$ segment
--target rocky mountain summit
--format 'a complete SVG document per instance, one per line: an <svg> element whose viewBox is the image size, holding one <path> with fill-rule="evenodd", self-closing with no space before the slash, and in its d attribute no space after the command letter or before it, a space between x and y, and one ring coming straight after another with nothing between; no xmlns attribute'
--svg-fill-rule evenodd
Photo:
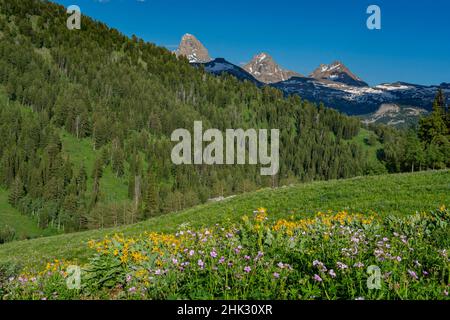
<svg viewBox="0 0 450 320"><path fill-rule="evenodd" d="M268 84L273 83L284 81L289 79L295 76L302 76L299 73L292 71L282 69L274 60L269 54L265 53L261 53L254 56L252 60L243 67L244 71L245 70L261 82Z"/></svg>
<svg viewBox="0 0 450 320"><path fill-rule="evenodd" d="M346 84L358 87L366 87L369 85L363 81L357 76L350 71L344 64L339 61L336 61L330 64L322 64L309 75L310 78L321 80L329 80Z"/></svg>
<svg viewBox="0 0 450 320"><path fill-rule="evenodd" d="M208 51L198 39L194 36L190 34L185 34L182 39L178 48L175 52L177 56L183 56L187 58L190 63L206 63L212 60L209 55Z"/></svg>

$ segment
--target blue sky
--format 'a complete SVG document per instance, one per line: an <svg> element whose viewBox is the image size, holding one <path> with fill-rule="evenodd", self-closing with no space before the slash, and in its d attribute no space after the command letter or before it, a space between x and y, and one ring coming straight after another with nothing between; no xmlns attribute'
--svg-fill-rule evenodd
<svg viewBox="0 0 450 320"><path fill-rule="evenodd" d="M448 0L419 1L397 0L317 0L313 1L293 0L266 1L262 0L219 1L209 0L186 1L178 0L58 0L53 1L67 6L74 4L80 6L82 13L102 21L128 35L135 34L145 40L174 50L185 32L194 34L208 49L212 57L223 57L237 65L249 61L253 55L263 51L269 53L284 68L308 74L321 63L329 63L339 59L361 78L372 85L384 82L402 81L423 84L437 84L450 81L450 4ZM381 7L382 30L368 30L366 26L366 9L371 3Z"/></svg>

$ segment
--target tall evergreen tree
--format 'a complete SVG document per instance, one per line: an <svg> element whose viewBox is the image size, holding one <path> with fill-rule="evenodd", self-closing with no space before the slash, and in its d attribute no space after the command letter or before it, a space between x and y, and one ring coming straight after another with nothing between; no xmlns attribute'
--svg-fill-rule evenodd
<svg viewBox="0 0 450 320"><path fill-rule="evenodd" d="M143 211L145 219L154 216L158 215L159 211L159 198L157 184L154 174L152 169L149 169L148 172L146 182L146 188L144 198L144 209Z"/></svg>
<svg viewBox="0 0 450 320"><path fill-rule="evenodd" d="M9 204L13 206L17 206L19 202L23 197L25 193L24 187L22 181L19 176L17 176L14 181L11 187L10 193L8 199Z"/></svg>

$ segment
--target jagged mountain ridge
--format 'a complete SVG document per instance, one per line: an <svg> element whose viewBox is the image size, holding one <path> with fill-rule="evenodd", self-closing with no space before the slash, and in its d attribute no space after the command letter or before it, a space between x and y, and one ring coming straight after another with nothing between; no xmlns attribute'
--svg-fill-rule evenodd
<svg viewBox="0 0 450 320"><path fill-rule="evenodd" d="M371 87L354 73L340 61L336 61L330 64L322 64L307 77L301 75L295 72L282 69L268 53L262 53L254 56L252 60L242 68L222 58L204 62L198 61L191 62L197 67L203 65L206 71L215 75L230 74L241 80L247 80L259 86L269 85L281 90L287 95L296 94L307 100L318 103L323 103L327 106L338 110L349 115L361 116L366 123L380 122L395 125L401 125L407 123L414 122L418 117L431 111L433 101L437 90L441 87L448 98L450 94L450 84L446 83L435 85L427 86L402 82L384 83ZM194 56L188 52L184 52L187 57Z"/></svg>
<svg viewBox="0 0 450 320"><path fill-rule="evenodd" d="M244 69L229 62L223 58L218 58L206 63L191 63L195 66L200 67L204 67L205 71L212 74L216 75L229 74L234 76L240 80L246 80L251 82L258 86L262 86L264 84L259 81L253 76Z"/></svg>

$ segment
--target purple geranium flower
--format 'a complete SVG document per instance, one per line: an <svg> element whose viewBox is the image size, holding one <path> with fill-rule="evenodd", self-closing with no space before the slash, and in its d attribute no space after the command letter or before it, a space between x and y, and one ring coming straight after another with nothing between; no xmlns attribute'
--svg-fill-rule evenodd
<svg viewBox="0 0 450 320"><path fill-rule="evenodd" d="M342 270L347 269L348 269L348 266L345 264L341 262L337 262L337 267Z"/></svg>
<svg viewBox="0 0 450 320"><path fill-rule="evenodd" d="M315 274L313 278L314 280L318 282L322 282L322 279L319 275Z"/></svg>
<svg viewBox="0 0 450 320"><path fill-rule="evenodd" d="M413 271L412 270L408 270L409 275L413 278L417 280L418 278L417 274Z"/></svg>

